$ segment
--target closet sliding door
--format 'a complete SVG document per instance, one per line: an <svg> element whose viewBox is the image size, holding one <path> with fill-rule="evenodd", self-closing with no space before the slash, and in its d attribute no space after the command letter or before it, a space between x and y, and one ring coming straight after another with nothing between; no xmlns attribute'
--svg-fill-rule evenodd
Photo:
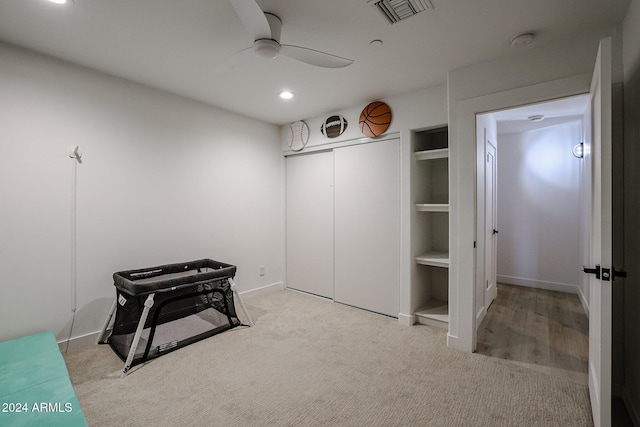
<svg viewBox="0 0 640 427"><path fill-rule="evenodd" d="M334 295L333 270L334 266L333 218L334 214L333 193L333 151L286 157L285 163L286 181L286 285L290 288L333 299Z"/></svg>
<svg viewBox="0 0 640 427"><path fill-rule="evenodd" d="M396 317L399 311L400 187L399 140L395 139L334 149L335 187L334 198L335 220L335 301Z"/></svg>

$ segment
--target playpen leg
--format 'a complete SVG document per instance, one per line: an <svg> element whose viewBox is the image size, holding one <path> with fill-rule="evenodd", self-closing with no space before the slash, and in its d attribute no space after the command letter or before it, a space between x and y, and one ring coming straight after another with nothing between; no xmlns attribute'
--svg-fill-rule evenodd
<svg viewBox="0 0 640 427"><path fill-rule="evenodd" d="M115 311L117 302L117 297L116 297L110 309L105 323L97 340L97 344L101 344L106 342L106 332L111 321L113 315Z"/></svg>
<svg viewBox="0 0 640 427"><path fill-rule="evenodd" d="M229 279L230 287L235 296L235 297L238 301L239 302L244 314L248 319L249 325L253 327L254 325L253 321L246 308L240 296L234 281L230 278Z"/></svg>
<svg viewBox="0 0 640 427"><path fill-rule="evenodd" d="M148 316L150 310L154 303L154 294L150 294L145 301L144 308L133 339L128 356L126 360L125 365L122 372L121 377L122 378L127 375L133 361L138 344Z"/></svg>

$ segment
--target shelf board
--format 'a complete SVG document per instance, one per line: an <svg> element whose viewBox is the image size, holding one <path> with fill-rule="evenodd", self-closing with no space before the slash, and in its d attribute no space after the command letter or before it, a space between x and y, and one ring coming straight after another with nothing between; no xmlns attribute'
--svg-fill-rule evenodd
<svg viewBox="0 0 640 427"><path fill-rule="evenodd" d="M415 152L416 159L420 161L425 160L448 158L449 154L449 148L445 148L443 149L426 150Z"/></svg>
<svg viewBox="0 0 640 427"><path fill-rule="evenodd" d="M418 323L439 327L447 328L449 323L448 306L448 302L434 299L427 302L427 303L418 309L415 313Z"/></svg>
<svg viewBox="0 0 640 427"><path fill-rule="evenodd" d="M449 210L449 204L416 204L416 209L417 211L426 212L448 212Z"/></svg>
<svg viewBox="0 0 640 427"><path fill-rule="evenodd" d="M430 252L425 254L415 257L415 262L419 264L431 266L442 267L449 268L449 254L446 252Z"/></svg>

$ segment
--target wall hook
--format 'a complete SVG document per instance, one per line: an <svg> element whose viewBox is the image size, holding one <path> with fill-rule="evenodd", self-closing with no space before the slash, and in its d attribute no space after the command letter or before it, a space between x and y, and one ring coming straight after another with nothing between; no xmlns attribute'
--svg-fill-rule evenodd
<svg viewBox="0 0 640 427"><path fill-rule="evenodd" d="M76 159L79 161L80 161L82 157L82 153L79 150L79 146L76 145L68 148L68 156L71 158Z"/></svg>

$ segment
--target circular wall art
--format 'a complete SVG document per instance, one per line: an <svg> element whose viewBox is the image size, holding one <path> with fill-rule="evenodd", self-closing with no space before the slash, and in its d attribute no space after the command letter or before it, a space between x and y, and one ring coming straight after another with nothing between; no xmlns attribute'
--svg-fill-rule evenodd
<svg viewBox="0 0 640 427"><path fill-rule="evenodd" d="M370 137L376 137L382 135L388 128L391 122L392 114L390 108L386 103L380 101L376 101L369 104L363 109L359 119L359 126L363 135Z"/></svg>
<svg viewBox="0 0 640 427"><path fill-rule="evenodd" d="M321 133L326 137L331 138L335 138L341 135L346 129L348 124L346 119L339 115L333 115L325 120L321 126Z"/></svg>
<svg viewBox="0 0 640 427"><path fill-rule="evenodd" d="M287 138L289 147L294 151L299 151L303 149L307 142L309 138L309 129L307 124L303 121L297 121L290 124L288 133Z"/></svg>

